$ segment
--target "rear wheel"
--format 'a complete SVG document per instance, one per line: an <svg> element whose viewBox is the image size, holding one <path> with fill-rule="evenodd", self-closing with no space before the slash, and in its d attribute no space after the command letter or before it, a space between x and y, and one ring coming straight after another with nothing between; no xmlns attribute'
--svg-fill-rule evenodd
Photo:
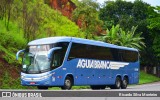
<svg viewBox="0 0 160 100"><path fill-rule="evenodd" d="M46 86L37 86L38 90L39 89L47 90L49 88Z"/></svg>
<svg viewBox="0 0 160 100"><path fill-rule="evenodd" d="M101 85L95 86L97 85L91 85L91 87L90 85L91 89L96 90L101 89L105 89L106 87L106 85Z"/></svg>
<svg viewBox="0 0 160 100"><path fill-rule="evenodd" d="M120 89L121 87L121 81L120 77L117 77L114 85L110 86L111 89Z"/></svg>
<svg viewBox="0 0 160 100"><path fill-rule="evenodd" d="M126 77L125 76L122 82L121 87L122 89L126 89L128 84L128 78Z"/></svg>
<svg viewBox="0 0 160 100"><path fill-rule="evenodd" d="M67 76L64 82L64 86L61 87L61 89L66 90L70 90L72 87L73 83L72 78L71 78L68 76Z"/></svg>

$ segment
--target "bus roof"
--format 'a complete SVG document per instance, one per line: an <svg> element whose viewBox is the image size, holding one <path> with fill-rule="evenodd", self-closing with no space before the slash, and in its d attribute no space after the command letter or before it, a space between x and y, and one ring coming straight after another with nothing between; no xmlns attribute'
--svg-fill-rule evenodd
<svg viewBox="0 0 160 100"><path fill-rule="evenodd" d="M71 41L75 43L88 44L92 45L101 46L113 48L125 49L126 50L139 51L137 49L133 48L126 47L114 45L115 44L106 43L101 41L97 41L85 39L73 37L47 37L49 38L45 38L34 40L28 43L29 46L33 45L37 45L50 44L60 42L71 42Z"/></svg>

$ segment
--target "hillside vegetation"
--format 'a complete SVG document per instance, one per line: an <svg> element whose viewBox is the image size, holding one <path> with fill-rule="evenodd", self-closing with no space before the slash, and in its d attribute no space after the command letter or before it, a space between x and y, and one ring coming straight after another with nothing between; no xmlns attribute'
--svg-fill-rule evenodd
<svg viewBox="0 0 160 100"><path fill-rule="evenodd" d="M18 50L25 48L25 47L29 41L40 38L52 36L66 36L83 37L84 33L80 31L79 27L73 22L64 16L59 12L51 8L41 0L21 0L23 1L18 0L14 0L14 2L6 2L6 0L1 0L0 4L6 3L10 3L4 7L8 9L1 9L6 11L5 12L1 11L0 16L0 56L0 69L1 67L0 74L0 88L27 88L20 85L20 80L19 76L20 72L20 67L21 60L17 61L15 59L15 55Z"/></svg>

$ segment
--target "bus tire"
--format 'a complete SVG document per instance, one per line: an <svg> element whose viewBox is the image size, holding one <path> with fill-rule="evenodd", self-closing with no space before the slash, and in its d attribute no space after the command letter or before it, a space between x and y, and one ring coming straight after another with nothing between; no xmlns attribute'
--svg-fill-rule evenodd
<svg viewBox="0 0 160 100"><path fill-rule="evenodd" d="M121 84L121 89L126 89L128 84L128 80L127 77L124 77L124 78Z"/></svg>
<svg viewBox="0 0 160 100"><path fill-rule="evenodd" d="M101 89L105 89L106 87L106 85L101 85L95 86L97 85L91 85L91 87L90 85L91 89L96 90Z"/></svg>
<svg viewBox="0 0 160 100"><path fill-rule="evenodd" d="M65 85L61 87L61 89L66 90L70 90L72 88L73 82L72 80L74 80L68 76L65 78L64 84Z"/></svg>
<svg viewBox="0 0 160 100"><path fill-rule="evenodd" d="M111 89L120 89L121 87L121 78L120 77L116 77L116 79L115 84L110 86Z"/></svg>
<svg viewBox="0 0 160 100"><path fill-rule="evenodd" d="M49 88L46 86L37 86L38 89L47 90Z"/></svg>

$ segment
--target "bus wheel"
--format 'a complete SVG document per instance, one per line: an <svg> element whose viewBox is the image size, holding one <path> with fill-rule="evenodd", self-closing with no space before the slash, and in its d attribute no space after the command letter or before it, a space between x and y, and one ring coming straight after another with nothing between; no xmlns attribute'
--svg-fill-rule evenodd
<svg viewBox="0 0 160 100"><path fill-rule="evenodd" d="M121 87L122 89L126 89L128 84L128 80L125 76L122 82Z"/></svg>
<svg viewBox="0 0 160 100"><path fill-rule="evenodd" d="M47 90L49 88L46 86L37 86L38 90L39 89Z"/></svg>
<svg viewBox="0 0 160 100"><path fill-rule="evenodd" d="M115 83L116 84L109 87L112 89L120 89L121 87L121 81L120 77L117 77Z"/></svg>
<svg viewBox="0 0 160 100"><path fill-rule="evenodd" d="M66 90L70 90L71 89L73 84L72 79L73 78L71 78L68 76L67 76L64 83L64 86L61 87L61 89Z"/></svg>
<svg viewBox="0 0 160 100"><path fill-rule="evenodd" d="M105 89L106 87L106 85L94 86L96 85L91 85L91 87L90 85L91 89L96 90L101 89Z"/></svg>

